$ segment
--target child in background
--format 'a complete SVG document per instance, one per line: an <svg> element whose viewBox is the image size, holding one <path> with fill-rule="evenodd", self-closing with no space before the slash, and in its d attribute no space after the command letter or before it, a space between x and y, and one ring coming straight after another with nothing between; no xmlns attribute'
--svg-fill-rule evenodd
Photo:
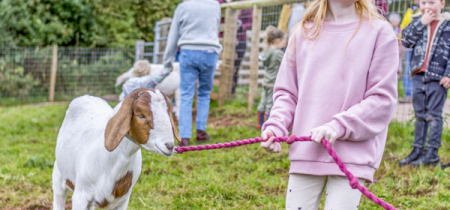
<svg viewBox="0 0 450 210"><path fill-rule="evenodd" d="M287 137L291 131L295 136L310 136L314 142L295 142L289 147L290 173L286 199L286 210L317 210L324 190L326 190L325 210L357 210L362 192L351 188L347 179L321 144L322 139L329 141L347 167L358 179L360 184L373 181L375 172L380 165L386 143L388 127L396 105L397 97L398 41L392 30L392 26L379 14L372 0L314 0L306 11L303 19L290 38L274 87L274 104L268 120L264 123L261 136L265 141L260 144L267 152L281 152L281 142L274 142L275 137Z"/></svg>
<svg viewBox="0 0 450 210"><path fill-rule="evenodd" d="M399 77L400 76L402 72L402 59L405 53L405 51L403 45L402 45L400 40L401 36L401 32L402 30L400 26L399 25L401 21L401 16L396 13L391 13L389 16L389 21L393 27L394 33L397 37L399 40L399 64L397 73Z"/></svg>
<svg viewBox="0 0 450 210"><path fill-rule="evenodd" d="M258 124L257 126L260 130L264 122L264 121L268 119L270 111L273 105L273 89L280 65L284 54L281 49L284 48L286 40L286 34L281 30L272 26L270 26L266 29L266 33L264 41L266 48L260 55L259 57L265 66L265 70L263 86L263 91L261 97L261 101L258 107Z"/></svg>
<svg viewBox="0 0 450 210"><path fill-rule="evenodd" d="M171 71L171 68L165 67L161 73L155 77L150 75L151 67L150 63L146 60L138 60L133 66L133 73L136 77L128 79L122 86L122 92L119 97L119 100L122 101L124 100L126 96L135 90L141 88L149 88L154 89L156 85L160 83L163 79L169 75Z"/></svg>
<svg viewBox="0 0 450 210"><path fill-rule="evenodd" d="M420 9L421 13L411 16L415 19L402 31L402 42L405 47L409 48L413 48L412 52L411 63L413 95L413 104L416 121L414 134L413 149L407 157L399 162L400 167L411 163L412 166L429 165L436 165L440 163L440 159L438 155L438 151L441 145L443 129L443 119L442 112L447 96L447 90L450 86L450 60L449 56L450 52L449 48L450 32L448 29L450 26L450 13L440 13L445 5L445 1L437 0L420 0ZM426 142L428 150L425 153L425 148ZM428 136L428 127L430 127Z"/></svg>

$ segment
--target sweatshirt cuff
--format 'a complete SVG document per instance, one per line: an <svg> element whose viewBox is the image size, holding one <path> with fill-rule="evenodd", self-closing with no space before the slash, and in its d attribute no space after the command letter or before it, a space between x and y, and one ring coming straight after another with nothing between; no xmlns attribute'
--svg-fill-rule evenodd
<svg viewBox="0 0 450 210"><path fill-rule="evenodd" d="M275 126L271 125L266 127L265 126L264 130L270 130L274 133L275 137L283 137L284 135L282 130Z"/></svg>
<svg viewBox="0 0 450 210"><path fill-rule="evenodd" d="M334 119L330 122L325 124L327 124L328 125L336 131L338 138L338 139L344 137L346 129L345 128L341 123Z"/></svg>

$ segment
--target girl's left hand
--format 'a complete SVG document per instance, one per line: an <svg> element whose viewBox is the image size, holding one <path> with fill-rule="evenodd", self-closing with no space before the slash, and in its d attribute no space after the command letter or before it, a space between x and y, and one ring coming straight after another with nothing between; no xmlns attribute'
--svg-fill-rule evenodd
<svg viewBox="0 0 450 210"><path fill-rule="evenodd" d="M312 137L311 138L313 141L319 144L321 144L321 140L324 138L332 144L336 141L337 137L337 134L335 130L330 126L326 124L323 125L318 127L317 127L311 130Z"/></svg>

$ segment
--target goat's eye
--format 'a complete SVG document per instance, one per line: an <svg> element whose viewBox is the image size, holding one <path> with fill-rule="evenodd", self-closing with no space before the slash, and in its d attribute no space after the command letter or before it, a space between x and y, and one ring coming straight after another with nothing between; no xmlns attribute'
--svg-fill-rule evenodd
<svg viewBox="0 0 450 210"><path fill-rule="evenodd" d="M145 116L143 115L138 115L138 118L143 119L145 119Z"/></svg>

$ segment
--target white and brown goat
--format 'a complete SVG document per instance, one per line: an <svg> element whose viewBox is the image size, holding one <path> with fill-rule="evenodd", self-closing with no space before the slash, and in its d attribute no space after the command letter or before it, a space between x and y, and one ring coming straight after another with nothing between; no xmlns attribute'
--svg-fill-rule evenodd
<svg viewBox="0 0 450 210"><path fill-rule="evenodd" d="M174 124L171 104L167 97L157 90L142 88L134 91L113 109L110 105L100 98L91 96L84 96L74 99L69 106L57 139L56 152L56 159L53 171L53 189L54 195L53 210L64 210L66 197L68 190L74 191L72 198L72 208L78 210L99 208L114 209L126 209L128 204L132 189L141 173L142 157L140 150L142 148L148 151L158 153L165 156L171 156L174 148L174 137L180 140Z"/></svg>

